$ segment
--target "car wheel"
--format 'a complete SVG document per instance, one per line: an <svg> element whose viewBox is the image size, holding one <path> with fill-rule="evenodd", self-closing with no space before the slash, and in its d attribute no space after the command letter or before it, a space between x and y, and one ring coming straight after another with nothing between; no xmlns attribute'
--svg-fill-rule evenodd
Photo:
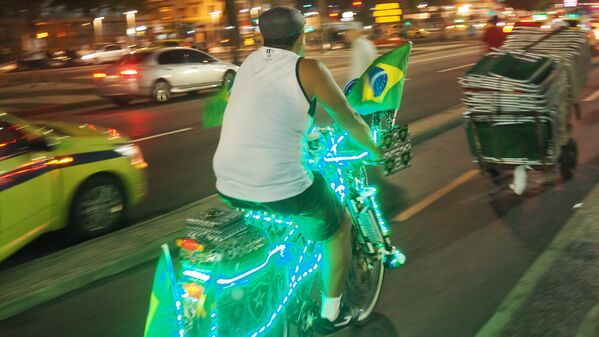
<svg viewBox="0 0 599 337"><path fill-rule="evenodd" d="M102 64L101 63L101 61L97 58L93 58L92 61L93 64L96 65Z"/></svg>
<svg viewBox="0 0 599 337"><path fill-rule="evenodd" d="M230 92L231 89L235 78L235 72L231 71L227 71L224 76L223 79L222 88L226 90L228 92Z"/></svg>
<svg viewBox="0 0 599 337"><path fill-rule="evenodd" d="M71 206L70 213L70 220L66 230L75 240L83 240L91 238L113 231L119 227L123 219L126 208L126 199L125 194L121 185L115 178L109 176L99 175L91 178L82 184L76 193Z"/></svg>
<svg viewBox="0 0 599 337"><path fill-rule="evenodd" d="M122 106L126 106L131 100L130 98L122 97L112 97L114 98L110 98L110 99L115 105Z"/></svg>
<svg viewBox="0 0 599 337"><path fill-rule="evenodd" d="M169 100L171 96L170 86L166 81L160 80L153 85L152 90L152 99L156 102L161 103L165 102Z"/></svg>

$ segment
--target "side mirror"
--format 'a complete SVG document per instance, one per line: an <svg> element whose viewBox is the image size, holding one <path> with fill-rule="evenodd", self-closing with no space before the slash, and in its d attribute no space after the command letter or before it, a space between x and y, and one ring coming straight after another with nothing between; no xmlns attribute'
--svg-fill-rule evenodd
<svg viewBox="0 0 599 337"><path fill-rule="evenodd" d="M33 139L28 142L28 146L31 150L36 151L50 151L52 147L48 143L44 137L38 137L34 139Z"/></svg>

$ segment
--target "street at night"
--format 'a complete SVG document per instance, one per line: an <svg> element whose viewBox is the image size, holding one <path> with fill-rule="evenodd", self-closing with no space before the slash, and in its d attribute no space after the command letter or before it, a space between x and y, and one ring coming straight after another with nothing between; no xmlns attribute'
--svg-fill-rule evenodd
<svg viewBox="0 0 599 337"><path fill-rule="evenodd" d="M487 77L480 81L482 88L469 89L461 78L489 51L478 33L464 32L414 37L396 124L408 125L412 143L410 168L386 177L379 166L366 169L391 233L390 241L408 258L398 269L387 268L375 312L365 324L354 324L331 335L346 337L599 337L599 187L599 57L590 54L586 82L576 94L580 110L557 132L567 132L576 143L577 162L571 179L566 178L558 163L543 172L544 165L518 163L494 176L494 171L482 172L472 153L482 150L478 138L468 144L466 116L479 96L494 90ZM205 125L221 89L168 92L168 102L157 102L155 82L150 97L127 98L124 105L100 96L100 80L110 77L112 64L88 64L76 67L0 72L0 122L4 123L3 113L44 126L43 130L68 123L84 129L101 130L128 137L144 153L139 167L147 177L147 194L140 203L128 209L121 228L89 240L74 240L71 227L44 233L0 262L0 337L56 336L61 337L157 337L148 333L148 322L155 304L155 274L162 243L168 243L175 252L174 238L185 236L186 220L219 203L213 160L221 135L221 126ZM352 75L352 49L320 49L311 44L304 57L322 61L342 89ZM6 195L20 182L0 165L0 192ZM68 157L61 153L45 162L63 166L80 159L75 155ZM314 116L314 124L325 127L333 122L321 106ZM227 63L233 63L233 52L214 49L209 54ZM27 206L0 197L0 212ZM99 153L108 151L84 137L92 138L82 131L81 140ZM519 166L528 178L521 194L517 186ZM293 323L284 337L306 337ZM564 73L555 81L577 80L583 74ZM425 13L431 5L418 2L413 13ZM516 104L500 96L493 96L492 104ZM26 239L4 237L0 242L8 246ZM387 44L378 46L379 56L396 49ZM507 16L501 27L516 24L518 16ZM520 94L525 87L516 81L510 92ZM253 51L246 47L239 55L240 63ZM541 56L521 56L528 62L540 62ZM569 102L570 96L554 94L558 102ZM165 331L164 336L183 336L183 331ZM470 3L453 11L475 10ZM267 265L272 251L264 264L247 273L244 277ZM38 188L31 196L51 194ZM243 327L250 321L228 322ZM0 148L12 145L0 138ZM0 156L6 164L15 157ZM559 3L556 16L566 9ZM504 93L508 85L498 80ZM452 28L465 21L454 20ZM37 228L24 235L36 235ZM140 78L137 70L131 80ZM527 100L537 102L533 94ZM50 151L52 143L42 149Z"/></svg>

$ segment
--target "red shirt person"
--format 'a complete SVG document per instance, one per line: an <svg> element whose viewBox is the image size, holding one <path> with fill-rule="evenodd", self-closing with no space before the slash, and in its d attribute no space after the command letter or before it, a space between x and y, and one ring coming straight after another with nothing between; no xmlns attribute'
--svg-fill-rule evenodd
<svg viewBox="0 0 599 337"><path fill-rule="evenodd" d="M483 35L482 40L487 45L487 51L491 51L493 47L494 48L499 48L504 42L506 38L506 34L504 33L502 28L498 27L497 24L499 20L497 16L493 16L489 21L490 26L486 28L486 29Z"/></svg>

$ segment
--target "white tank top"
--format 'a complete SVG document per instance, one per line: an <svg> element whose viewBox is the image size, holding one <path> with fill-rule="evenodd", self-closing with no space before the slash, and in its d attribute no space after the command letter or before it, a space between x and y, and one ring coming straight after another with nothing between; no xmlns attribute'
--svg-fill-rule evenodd
<svg viewBox="0 0 599 337"><path fill-rule="evenodd" d="M217 180L216 187L218 191L226 196L242 200L258 202L269 202L281 200L295 196L306 190L312 183L313 177L304 157L303 150L307 131L313 120L314 102L309 101L299 81L297 65L300 57L293 52L278 48L262 47L248 56L241 66L236 76L225 112L219 143L213 161L213 166Z"/></svg>

